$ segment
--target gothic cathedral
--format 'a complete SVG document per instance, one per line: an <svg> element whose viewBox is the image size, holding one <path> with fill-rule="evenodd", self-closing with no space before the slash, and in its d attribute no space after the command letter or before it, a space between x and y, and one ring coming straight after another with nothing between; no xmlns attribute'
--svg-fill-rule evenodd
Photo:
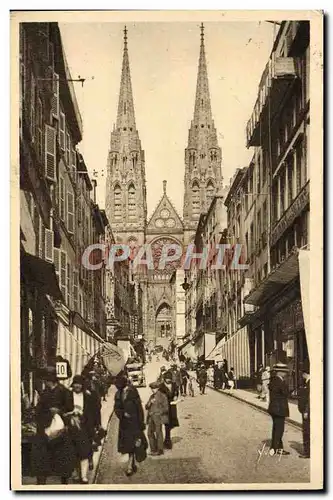
<svg viewBox="0 0 333 500"><path fill-rule="evenodd" d="M177 298L181 295L179 278L177 279L177 261L170 263L162 271L157 268L163 245L176 243L182 247L193 241L200 214L206 212L213 197L222 189L221 159L221 149L218 144L216 130L212 116L204 41L204 28L201 24L201 41L195 101L194 114L189 131L187 147L185 153L184 196L183 219L179 216L167 193L167 183L163 180L163 189L161 198L152 215L147 219L146 183L145 174L145 158L136 124L128 52L127 29L124 30L124 46L117 119L112 131L108 157L106 195L106 211L116 242L129 245L135 249L145 244L150 244L154 261L154 270L149 270L143 275L133 276L143 292L143 329L146 340L158 345L166 345L171 339L179 336L180 323L176 305Z"/></svg>

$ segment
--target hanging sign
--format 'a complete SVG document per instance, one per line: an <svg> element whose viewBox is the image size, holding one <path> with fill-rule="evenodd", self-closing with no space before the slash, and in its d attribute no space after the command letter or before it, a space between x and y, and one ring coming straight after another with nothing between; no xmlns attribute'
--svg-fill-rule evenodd
<svg viewBox="0 0 333 500"><path fill-rule="evenodd" d="M58 379L66 379L68 378L67 367L67 362L57 362L56 365L56 374Z"/></svg>

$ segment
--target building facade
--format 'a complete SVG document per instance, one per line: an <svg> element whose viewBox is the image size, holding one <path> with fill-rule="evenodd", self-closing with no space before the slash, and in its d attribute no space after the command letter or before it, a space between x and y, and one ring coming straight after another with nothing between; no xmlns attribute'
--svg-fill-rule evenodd
<svg viewBox="0 0 333 500"><path fill-rule="evenodd" d="M21 361L22 390L31 400L35 389L40 389L41 385L37 370L55 362L56 356L62 356L69 361L73 374L80 372L89 359L99 348L106 334L105 289L105 267L91 272L81 263L84 252L91 244L104 243L106 227L108 223L105 213L96 203L93 187L84 160L76 148L82 137L82 123L75 96L72 80L62 48L60 33L57 23L22 23L20 27L20 214L21 248Z"/></svg>
<svg viewBox="0 0 333 500"><path fill-rule="evenodd" d="M129 245L133 259L142 245L150 245L154 264L153 269L141 268L139 272L134 271L134 279L142 292L142 328L147 341L151 343L167 344L173 338L184 336L185 322L182 302L183 298L179 282L184 279L179 269L176 279L172 279L174 271L179 267L179 261L170 262L164 269L159 269L159 261L165 245L178 245L181 249L189 242L193 240L200 213L207 210L211 201L222 185L221 162L221 152L217 139L217 133L212 116L204 41L204 31L202 26L194 115L190 125L188 144L185 151L184 202L183 220L179 215L168 195L164 180L162 197L149 219L147 219L145 168L144 154L136 125L132 87L130 72L127 35L127 29L124 30L124 46L117 119L112 132L108 159L106 197L106 212L111 225L116 243ZM178 297L177 312L173 313L174 297Z"/></svg>
<svg viewBox="0 0 333 500"><path fill-rule="evenodd" d="M246 303L254 305L257 311L247 319L253 341L253 358L255 362L255 369L261 363L272 363L278 360L288 364L291 374L289 383L291 391L296 391L298 383L297 376L300 363L308 356L300 292L298 256L299 249L308 249L309 235L309 156L310 104L309 81L310 50L309 43L310 33L309 22L290 21L282 23L275 41L271 55L260 82L258 99L247 127L247 138L248 146L257 149L262 169L258 168L258 173L267 177L267 212L263 210L263 204L257 201L261 198L266 200L266 196L256 192L255 201L257 203L256 218L261 211L262 222L264 216L268 218L266 226L256 224L255 245L259 254L254 258L253 287L245 299ZM256 183L261 189L266 190L263 177Z"/></svg>

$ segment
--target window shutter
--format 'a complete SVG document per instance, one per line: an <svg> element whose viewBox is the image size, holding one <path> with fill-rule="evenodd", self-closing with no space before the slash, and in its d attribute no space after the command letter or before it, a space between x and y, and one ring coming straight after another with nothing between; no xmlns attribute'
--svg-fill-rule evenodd
<svg viewBox="0 0 333 500"><path fill-rule="evenodd" d="M60 259L60 288L63 295L63 297L66 301L67 293L67 256L66 252L62 251L61 250Z"/></svg>
<svg viewBox="0 0 333 500"><path fill-rule="evenodd" d="M71 267L70 262L67 262L67 305L70 309L71 307L71 293L72 289L71 284Z"/></svg>
<svg viewBox="0 0 333 500"><path fill-rule="evenodd" d="M68 231L72 234L74 233L74 196L72 192L68 191L67 194L67 227Z"/></svg>
<svg viewBox="0 0 333 500"><path fill-rule="evenodd" d="M79 271L75 270L73 272L73 302L74 310L77 311L78 311L78 293L79 295L78 286L78 272Z"/></svg>
<svg viewBox="0 0 333 500"><path fill-rule="evenodd" d="M49 42L49 60L50 67L54 70L54 44L51 42Z"/></svg>
<svg viewBox="0 0 333 500"><path fill-rule="evenodd" d="M48 180L55 182L56 180L56 132L55 128L50 126L46 124L45 127L45 175Z"/></svg>
<svg viewBox="0 0 333 500"><path fill-rule="evenodd" d="M68 127L66 127L66 160L67 166L70 166L70 162L71 144L70 135L68 131L67 130Z"/></svg>
<svg viewBox="0 0 333 500"><path fill-rule="evenodd" d="M62 151L65 151L65 114L61 111L60 110L59 129L59 139L60 147Z"/></svg>
<svg viewBox="0 0 333 500"><path fill-rule="evenodd" d="M36 87L35 78L33 73L31 73L31 86L30 91L31 89L30 104L30 127L31 141L34 142L35 138L36 118Z"/></svg>
<svg viewBox="0 0 333 500"><path fill-rule="evenodd" d="M53 262L54 257L53 256L54 237L54 233L53 230L47 229L45 229L45 260L51 262Z"/></svg>
<svg viewBox="0 0 333 500"><path fill-rule="evenodd" d="M65 216L65 188L64 181L63 177L60 177L59 188L60 193L59 194L60 205L59 207L60 217L64 222Z"/></svg>
<svg viewBox="0 0 333 500"><path fill-rule="evenodd" d="M53 255L55 270L56 274L58 278L59 284L60 282L60 251L58 248L54 248L53 251Z"/></svg>
<svg viewBox="0 0 333 500"><path fill-rule="evenodd" d="M51 101L51 112L53 117L57 119L59 118L59 75L55 73L53 73L53 95Z"/></svg>
<svg viewBox="0 0 333 500"><path fill-rule="evenodd" d="M39 216L39 257L43 259L44 257L45 238L45 229L41 216Z"/></svg>
<svg viewBox="0 0 333 500"><path fill-rule="evenodd" d="M71 154L72 152L71 159L71 165L72 175L75 183L76 181L76 151L74 147L72 147L72 149Z"/></svg>

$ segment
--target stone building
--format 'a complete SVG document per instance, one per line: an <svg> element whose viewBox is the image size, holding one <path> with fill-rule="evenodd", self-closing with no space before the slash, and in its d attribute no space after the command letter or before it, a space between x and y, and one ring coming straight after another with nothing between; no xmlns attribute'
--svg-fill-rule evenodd
<svg viewBox="0 0 333 500"><path fill-rule="evenodd" d="M259 222L261 213L261 226L258 221L254 226L253 266L255 266L251 291L245 299L246 303L256 306L256 311L246 319L245 323L249 325L254 346L252 356L255 361L255 368L261 363L273 363L278 360L287 363L290 369L290 391L296 391L299 365L308 355L300 289L299 249L309 249L309 168L310 94L309 84L310 52L310 27L308 21L286 21L281 24L268 62L259 85L258 98L247 127L247 146L258 149L261 168L257 167L257 180L254 189L254 201L257 205L255 216ZM267 212L262 209L267 198ZM262 221L267 217L267 223Z"/></svg>
<svg viewBox="0 0 333 500"><path fill-rule="evenodd" d="M175 209L167 193L166 181L163 182L162 196L152 215L147 221L145 159L136 124L128 52L127 29L124 30L124 46L117 119L111 134L107 173L106 198L106 212L111 225L116 243L126 244L131 247L133 257L142 245L149 244L153 255L154 269L138 272L134 271L134 279L142 291L142 327L146 340L153 343L168 343L171 338L183 337L185 328L183 293L180 286L184 278L183 270L178 269L175 277L174 272L180 266L178 261L170 262L165 269L158 269L159 260L164 245L177 245L182 249L188 242L193 240L200 213L208 208L211 201L222 185L221 162L221 150L218 145L217 134L212 116L204 42L204 30L202 25L194 114L189 131L188 145L185 151L184 210L182 219ZM173 310L176 303L176 311Z"/></svg>
<svg viewBox="0 0 333 500"><path fill-rule="evenodd" d="M92 194L93 188L83 158L75 148L82 138L82 123L76 100L72 81L62 47L60 32L57 23L21 23L20 28L20 206L21 266L21 374L24 391L31 397L35 388L41 388L37 369L54 362L55 356L60 355L69 360L73 373L79 373L92 354L97 351L105 332L105 270L89 271L82 265L81 258L84 251L90 244L103 242L107 220L104 212L98 207Z"/></svg>

